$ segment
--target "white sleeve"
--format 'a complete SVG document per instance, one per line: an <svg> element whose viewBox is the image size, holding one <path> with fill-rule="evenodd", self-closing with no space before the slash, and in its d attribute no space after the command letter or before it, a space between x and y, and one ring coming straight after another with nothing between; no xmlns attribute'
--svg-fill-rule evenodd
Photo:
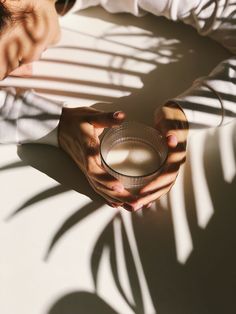
<svg viewBox="0 0 236 314"><path fill-rule="evenodd" d="M158 16L164 16L172 20L179 20L196 28L201 35L205 36L209 36L219 42L233 54L232 58L221 63L211 72L209 76L198 79L193 84L188 90L174 99L183 109L191 126L196 127L202 127L215 126L229 122L236 117L236 20L236 0L77 0L73 9L78 10L91 6L100 5L110 12L129 12L135 15L140 15L143 11L150 12Z"/></svg>
<svg viewBox="0 0 236 314"><path fill-rule="evenodd" d="M222 62L211 72L209 76L197 79L188 90L171 101L177 102L182 107L191 128L200 128L218 126L229 123L236 118L236 56Z"/></svg>
<svg viewBox="0 0 236 314"><path fill-rule="evenodd" d="M179 20L196 28L199 34L210 37L217 41L230 51L233 54L231 58L220 63L208 76L197 79L188 90L172 100L176 102L181 106L187 117L190 127L197 128L216 126L227 123L236 118L236 26L236 0L143 0L139 0L139 4L141 8L157 15L162 15L172 20Z"/></svg>
<svg viewBox="0 0 236 314"><path fill-rule="evenodd" d="M16 143L14 144L31 143L37 143L48 144L58 146L57 133L57 128L60 118L63 105L62 103L47 99L36 94L31 90L17 96L15 89L11 88L12 89L4 89L0 91L0 143L5 144Z"/></svg>
<svg viewBox="0 0 236 314"><path fill-rule="evenodd" d="M74 5L70 11L71 13L90 7L99 5L109 12L113 13L124 12L130 13L135 15L139 15L140 13L140 9L138 5L138 0L76 0L75 4Z"/></svg>
<svg viewBox="0 0 236 314"><path fill-rule="evenodd" d="M236 0L217 0L211 1L201 0L198 6L192 8L187 16L185 10L178 10L179 14L178 18L186 23L195 27L202 36L209 36L220 43L232 53L232 57L220 63L208 76L197 79L187 91L177 97L175 100L183 109L191 127L195 128L202 127L217 126L228 123L236 118L236 26Z"/></svg>

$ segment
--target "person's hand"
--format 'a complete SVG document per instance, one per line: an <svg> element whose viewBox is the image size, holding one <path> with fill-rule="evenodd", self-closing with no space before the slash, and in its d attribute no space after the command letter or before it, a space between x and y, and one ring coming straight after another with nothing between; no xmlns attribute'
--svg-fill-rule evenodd
<svg viewBox="0 0 236 314"><path fill-rule="evenodd" d="M133 200L133 196L125 189L121 183L105 171L102 166L99 151L100 142L99 141L99 135L103 132L104 128L109 127L117 126L123 122L125 118L125 113L120 111L114 112L102 112L90 107L74 108L67 108L63 108L58 131L58 137L59 145L75 162L84 173L93 189L105 199L107 203L113 207L122 206L128 210L132 210L132 207L129 207L129 202Z"/></svg>
<svg viewBox="0 0 236 314"><path fill-rule="evenodd" d="M166 138L167 143L169 152L168 153L167 161L162 171L159 176L140 190L140 191L138 200L134 203L136 208L147 208L151 206L152 202L158 199L162 196L169 192L175 181L177 177L179 170L180 166L185 162L186 156L186 150L188 131L188 123L186 119L185 115L181 109L177 104L173 103L168 103L158 110L155 115L155 125L156 129L160 131Z"/></svg>

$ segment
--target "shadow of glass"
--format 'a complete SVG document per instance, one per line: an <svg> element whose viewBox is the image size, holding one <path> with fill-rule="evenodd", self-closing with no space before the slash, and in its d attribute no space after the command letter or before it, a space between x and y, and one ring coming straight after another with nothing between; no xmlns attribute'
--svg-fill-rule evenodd
<svg viewBox="0 0 236 314"><path fill-rule="evenodd" d="M97 313L106 314L119 314L115 310L110 307L105 301L98 296L94 294L88 292L78 291L80 292L76 292L66 295L62 298L55 304L52 307L48 312L48 314L69 314L88 313L93 314Z"/></svg>

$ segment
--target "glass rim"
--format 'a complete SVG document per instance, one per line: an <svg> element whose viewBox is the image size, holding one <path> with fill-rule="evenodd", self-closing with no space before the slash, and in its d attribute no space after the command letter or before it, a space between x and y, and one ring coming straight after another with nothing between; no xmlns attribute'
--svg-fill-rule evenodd
<svg viewBox="0 0 236 314"><path fill-rule="evenodd" d="M155 170L147 174L143 175L133 176L125 174L122 173L117 171L110 166L109 165L105 160L102 153L102 143L104 142L104 138L115 129L121 127L125 125L131 124L141 126L143 126L148 129L155 132L162 138L164 138L163 137L162 133L154 128L149 126L142 123L137 122L133 121L128 121L121 124L116 127L112 128L108 128L102 136L101 140L100 141L100 145L99 150L102 162L106 165L106 167L110 169L113 172L120 176L133 179L144 178L151 176L159 172L162 168L164 164L165 164L168 157L169 150L167 145L166 144L167 152L167 153L164 160L161 163L159 167Z"/></svg>

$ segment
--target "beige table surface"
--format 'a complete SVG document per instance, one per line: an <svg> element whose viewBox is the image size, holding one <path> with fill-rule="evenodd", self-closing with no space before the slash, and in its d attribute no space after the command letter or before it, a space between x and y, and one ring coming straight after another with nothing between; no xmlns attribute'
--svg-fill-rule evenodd
<svg viewBox="0 0 236 314"><path fill-rule="evenodd" d="M82 174L68 157L56 148L38 145L12 146L0 146L0 314L98 314L119 313L197 314L236 313L236 252L236 168L235 164L236 148L235 133L236 123L221 128L195 132L191 135L188 146L187 162L184 166L172 191L155 204L152 209L136 214L131 214L121 209L116 210L109 207L92 191ZM35 76L29 79L7 78L1 85L30 87L47 96L67 101L72 106L94 105L107 110L123 109L127 112L128 118L151 124L154 109L165 100L177 95L188 87L195 78L205 75L229 54L217 44L206 38L199 37L194 30L181 24L177 24L149 15L138 19L127 14L111 15L98 8L94 8L61 19L62 37L60 44L44 53L42 60L35 63Z"/></svg>

